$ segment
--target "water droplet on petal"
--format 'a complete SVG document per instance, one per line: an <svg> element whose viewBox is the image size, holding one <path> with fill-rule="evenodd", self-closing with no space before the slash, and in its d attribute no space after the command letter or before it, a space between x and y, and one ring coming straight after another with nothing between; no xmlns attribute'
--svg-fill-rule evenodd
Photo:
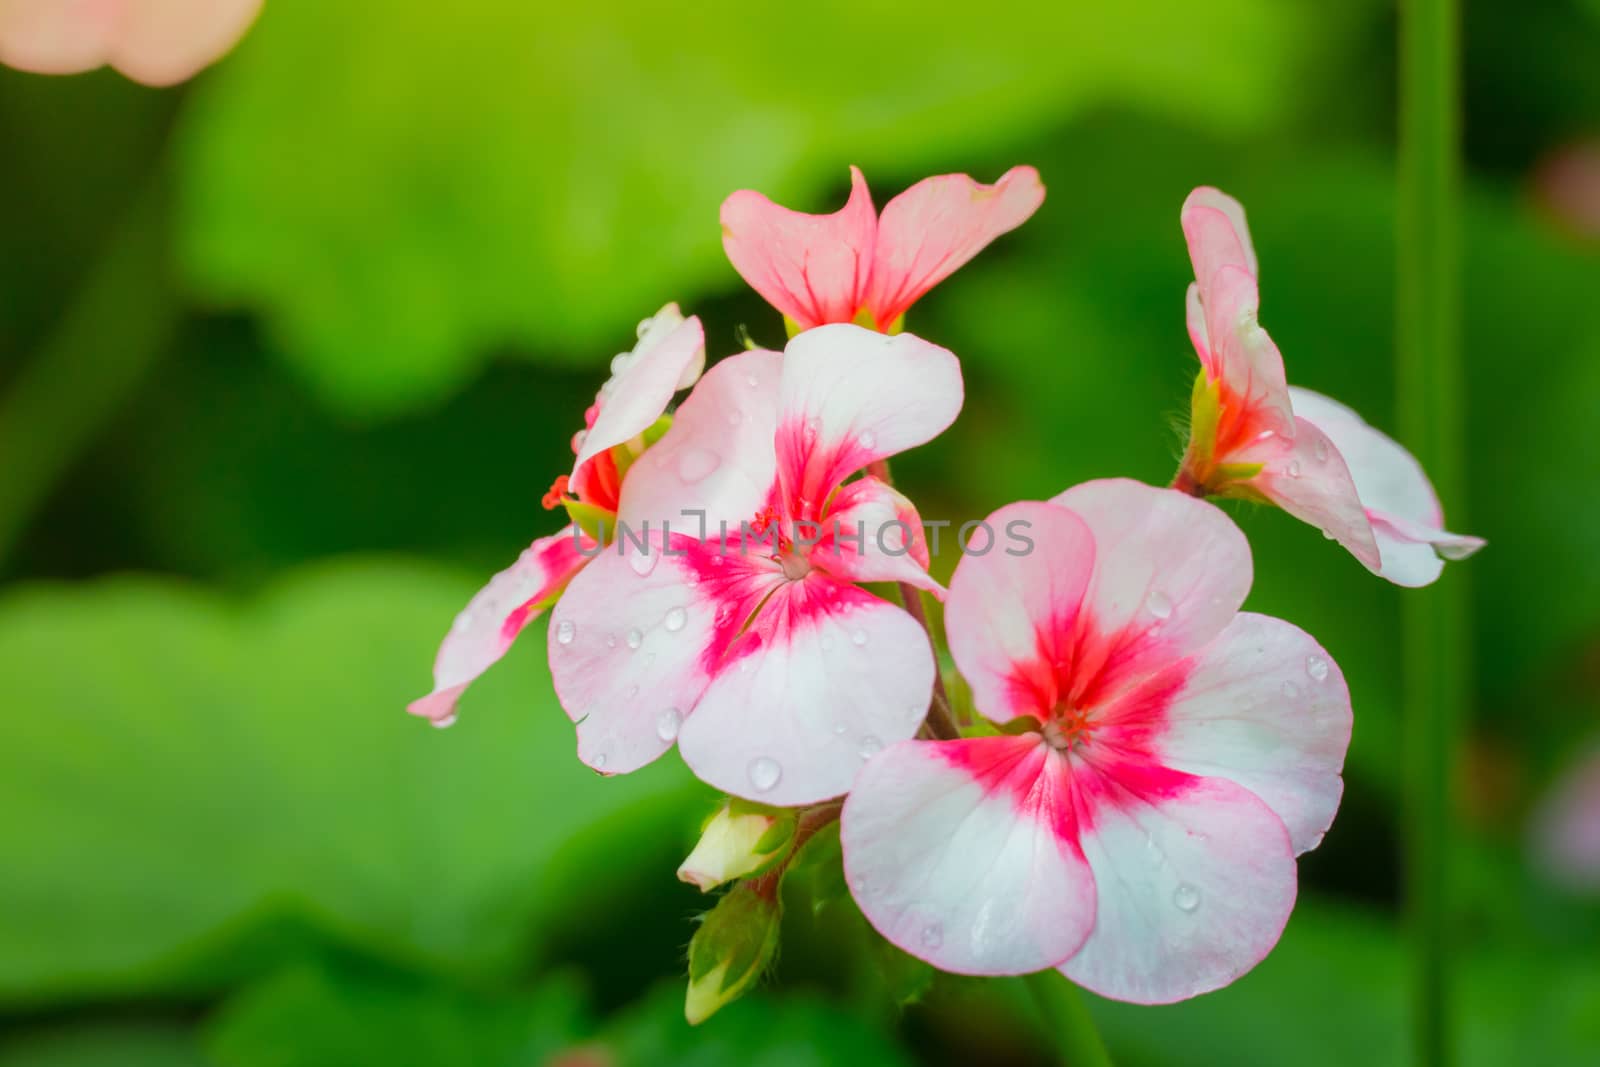
<svg viewBox="0 0 1600 1067"><path fill-rule="evenodd" d="M780 765L773 759L766 757L759 757L751 762L748 768L748 774L751 784L757 792L768 792L777 785L781 777L782 770Z"/></svg>
<svg viewBox="0 0 1600 1067"><path fill-rule="evenodd" d="M608 648L615 648L617 644L617 639L616 634L608 633L605 638L605 642Z"/></svg>
<svg viewBox="0 0 1600 1067"><path fill-rule="evenodd" d="M1269 440L1275 436L1275 432L1270 430L1264 430L1257 435L1256 440L1262 442Z"/></svg>
<svg viewBox="0 0 1600 1067"><path fill-rule="evenodd" d="M1287 465L1286 472L1289 478L1299 478L1301 475L1301 465L1297 460L1293 460Z"/></svg>
<svg viewBox="0 0 1600 1067"><path fill-rule="evenodd" d="M592 762L592 766L598 770L604 768L608 759L604 753L600 753L595 756Z"/></svg>
<svg viewBox="0 0 1600 1067"><path fill-rule="evenodd" d="M872 735L867 735L861 739L858 749L859 756L864 760L869 759L882 750L883 744L880 739Z"/></svg>
<svg viewBox="0 0 1600 1067"><path fill-rule="evenodd" d="M703 480L720 466L720 459L714 452L699 448L691 448L680 457L677 468L680 479L686 484L693 484Z"/></svg>
<svg viewBox="0 0 1600 1067"><path fill-rule="evenodd" d="M1291 700L1297 700L1301 695L1302 691L1301 687L1292 681L1285 681L1282 687L1282 691L1285 697Z"/></svg>
<svg viewBox="0 0 1600 1067"><path fill-rule="evenodd" d="M942 945L943 937L942 928L937 924L930 924L921 931L921 940L924 947L931 950L937 949Z"/></svg>
<svg viewBox="0 0 1600 1067"><path fill-rule="evenodd" d="M457 720L457 714L453 712L441 718L431 720L431 725L437 729L445 729L454 725Z"/></svg>
<svg viewBox="0 0 1600 1067"><path fill-rule="evenodd" d="M1151 592L1147 599L1146 606L1149 613L1157 619L1164 619L1170 616L1173 608L1171 600L1167 595L1159 591Z"/></svg>
<svg viewBox="0 0 1600 1067"><path fill-rule="evenodd" d="M857 629L851 632L850 637L853 644L859 647L865 646L868 642L868 634L863 630Z"/></svg>
<svg viewBox="0 0 1600 1067"><path fill-rule="evenodd" d="M634 552L629 555L630 567L641 577L645 577L651 574L659 561L660 554L653 551L648 550L641 552Z"/></svg>
<svg viewBox="0 0 1600 1067"><path fill-rule="evenodd" d="M642 339L654 323L653 317L641 320L637 325L636 330L636 337Z"/></svg>
<svg viewBox="0 0 1600 1067"><path fill-rule="evenodd" d="M1326 439L1319 437L1314 441L1313 448L1314 456L1318 462L1326 462L1329 454L1329 446Z"/></svg>
<svg viewBox="0 0 1600 1067"><path fill-rule="evenodd" d="M747 377L747 383L749 387L754 388L758 387L760 383L759 379L756 375L752 374Z"/></svg>
<svg viewBox="0 0 1600 1067"><path fill-rule="evenodd" d="M861 448L867 450L873 450L876 446L876 436L870 431L863 431L857 438L858 443Z"/></svg>
<svg viewBox="0 0 1600 1067"><path fill-rule="evenodd" d="M841 721L834 723L832 729L834 734L841 735L847 731L847 724Z"/></svg>
<svg viewBox="0 0 1600 1067"><path fill-rule="evenodd" d="M1317 655L1311 655L1306 662L1307 674L1315 681L1324 681L1328 676L1330 670L1328 661Z"/></svg>
<svg viewBox="0 0 1600 1067"><path fill-rule="evenodd" d="M642 634L637 628L628 630L625 640L630 649L636 650L641 647L642 641Z"/></svg>
<svg viewBox="0 0 1600 1067"><path fill-rule="evenodd" d="M1193 913L1200 905L1200 893L1195 887L1186 883L1180 883L1174 891L1173 900L1176 907L1184 913Z"/></svg>
<svg viewBox="0 0 1600 1067"><path fill-rule="evenodd" d="M570 620L562 620L557 627L556 637L559 644L564 646L572 644L576 634L576 627L574 622Z"/></svg>
<svg viewBox="0 0 1600 1067"><path fill-rule="evenodd" d="M676 739L682 723L682 713L675 707L668 707L657 715L656 730L659 738L664 741L670 742Z"/></svg>
<svg viewBox="0 0 1600 1067"><path fill-rule="evenodd" d="M632 353L618 353L612 359L610 363L610 371L612 375L619 375L629 367L632 362Z"/></svg>
<svg viewBox="0 0 1600 1067"><path fill-rule="evenodd" d="M687 620L687 614L684 608L676 607L668 611L664 619L665 629L670 632L676 632L681 630L685 627Z"/></svg>
<svg viewBox="0 0 1600 1067"><path fill-rule="evenodd" d="M452 626L452 630L457 633L463 632L471 626L473 621L471 613L467 611L462 611L453 621Z"/></svg>

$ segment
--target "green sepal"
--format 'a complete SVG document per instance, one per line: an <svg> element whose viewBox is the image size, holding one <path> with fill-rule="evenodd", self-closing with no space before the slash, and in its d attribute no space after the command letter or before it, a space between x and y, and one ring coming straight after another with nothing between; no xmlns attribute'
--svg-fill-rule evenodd
<svg viewBox="0 0 1600 1067"><path fill-rule="evenodd" d="M602 545L607 544L615 530L616 514L608 509L580 501L574 498L563 498L563 506L572 522L589 536Z"/></svg>
<svg viewBox="0 0 1600 1067"><path fill-rule="evenodd" d="M1203 367L1196 377L1191 398L1190 439L1186 461L1188 465L1204 470L1210 468L1213 461L1221 411L1221 381L1211 381Z"/></svg>
<svg viewBox="0 0 1600 1067"><path fill-rule="evenodd" d="M785 314L783 320L787 338L792 340L797 335L803 331L797 322Z"/></svg>
<svg viewBox="0 0 1600 1067"><path fill-rule="evenodd" d="M1216 469L1220 480L1224 482L1242 482L1251 480L1261 473L1264 468L1264 463L1226 463L1219 465Z"/></svg>
<svg viewBox="0 0 1600 1067"><path fill-rule="evenodd" d="M685 1015L690 1025L697 1025L752 988L775 958L780 940L782 907L778 894L765 895L748 882L739 882L719 899L715 907L702 916L689 948L688 984L685 1001Z"/></svg>

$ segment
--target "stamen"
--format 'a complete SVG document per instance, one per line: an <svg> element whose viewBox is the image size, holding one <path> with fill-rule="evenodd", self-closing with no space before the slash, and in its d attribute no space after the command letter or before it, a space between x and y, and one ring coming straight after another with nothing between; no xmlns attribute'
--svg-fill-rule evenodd
<svg viewBox="0 0 1600 1067"><path fill-rule="evenodd" d="M562 474L555 478L550 488L541 500L542 506L547 510L556 510L564 505L570 479L570 475Z"/></svg>

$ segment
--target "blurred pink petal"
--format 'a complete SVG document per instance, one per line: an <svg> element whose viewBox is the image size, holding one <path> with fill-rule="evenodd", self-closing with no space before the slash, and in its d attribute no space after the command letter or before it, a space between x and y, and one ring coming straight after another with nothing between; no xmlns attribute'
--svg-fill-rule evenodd
<svg viewBox="0 0 1600 1067"><path fill-rule="evenodd" d="M1546 209L1567 229L1580 236L1595 239L1600 238L1600 138L1577 141L1561 148L1545 159L1536 170L1533 180L1535 194Z"/></svg>
<svg viewBox="0 0 1600 1067"><path fill-rule="evenodd" d="M108 64L128 77L153 87L181 82L222 57L237 42L258 14L263 0L0 0L0 62L18 69L47 74L79 73Z"/></svg>
<svg viewBox="0 0 1600 1067"><path fill-rule="evenodd" d="M1600 751L1595 751L1568 770L1549 791L1536 810L1532 828L1532 844L1535 856L1542 868L1563 885L1580 891L1600 893Z"/></svg>

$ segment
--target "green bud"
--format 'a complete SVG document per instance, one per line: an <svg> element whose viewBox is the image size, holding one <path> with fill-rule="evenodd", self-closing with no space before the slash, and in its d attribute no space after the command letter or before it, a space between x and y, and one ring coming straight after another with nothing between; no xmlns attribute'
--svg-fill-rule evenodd
<svg viewBox="0 0 1600 1067"><path fill-rule="evenodd" d="M562 499L562 504L571 519L582 531L602 544L607 544L615 529L616 514L610 510L570 498Z"/></svg>
<svg viewBox="0 0 1600 1067"><path fill-rule="evenodd" d="M779 942L782 909L775 893L769 898L747 881L734 886L703 919L689 946L689 978L685 1002L685 1016L690 1025L697 1025L752 988L775 957Z"/></svg>
<svg viewBox="0 0 1600 1067"><path fill-rule="evenodd" d="M797 824L797 814L792 810L771 808L734 798L727 801L704 823L700 840L677 871L680 880L696 885L705 892L734 879L751 876L768 868L787 854L793 841Z"/></svg>

